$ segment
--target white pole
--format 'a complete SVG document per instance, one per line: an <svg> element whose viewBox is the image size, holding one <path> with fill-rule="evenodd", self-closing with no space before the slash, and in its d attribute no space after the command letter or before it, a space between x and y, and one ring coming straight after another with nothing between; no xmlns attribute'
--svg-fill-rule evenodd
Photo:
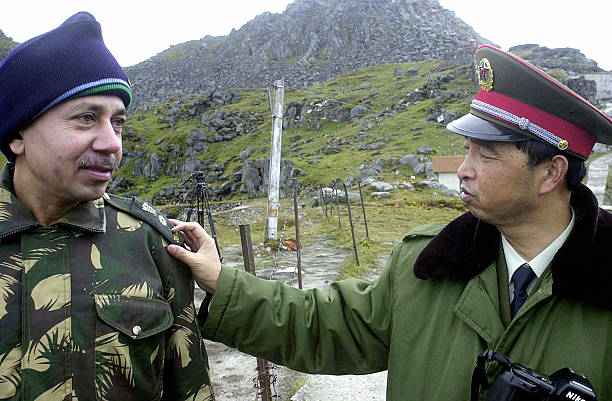
<svg viewBox="0 0 612 401"><path fill-rule="evenodd" d="M268 197L268 214L267 225L268 239L277 240L277 228L279 201L280 181L281 144L282 134L283 112L284 85L282 80L275 80L274 85L275 93L273 113L273 126L271 142L270 159L269 194Z"/></svg>

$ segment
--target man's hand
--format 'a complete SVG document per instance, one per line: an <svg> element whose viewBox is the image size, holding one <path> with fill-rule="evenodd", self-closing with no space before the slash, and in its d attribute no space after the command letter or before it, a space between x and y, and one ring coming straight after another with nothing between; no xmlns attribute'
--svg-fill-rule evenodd
<svg viewBox="0 0 612 401"><path fill-rule="evenodd" d="M214 294L221 269L221 265L214 241L198 223L192 222L183 222L178 220L168 219L176 226L171 230L174 232L182 232L185 240L185 244L189 247L189 250L176 245L169 245L167 249L170 254L181 261L187 264L191 269L197 284L206 291L212 294Z"/></svg>

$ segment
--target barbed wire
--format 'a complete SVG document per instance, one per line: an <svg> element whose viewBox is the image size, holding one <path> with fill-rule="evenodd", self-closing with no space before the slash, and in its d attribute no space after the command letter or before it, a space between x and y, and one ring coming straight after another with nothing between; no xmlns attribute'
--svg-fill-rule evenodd
<svg viewBox="0 0 612 401"><path fill-rule="evenodd" d="M261 395L263 391L267 391L266 389L262 389L260 384L263 380L264 383L269 383L271 387L269 395L271 399L277 400L281 399L276 387L277 375L269 372L277 368L276 366L272 364L268 361L266 361L267 368L268 372L260 372L257 367L257 375L252 378L253 384L253 388L257 390L256 401L260 397L263 399Z"/></svg>
<svg viewBox="0 0 612 401"><path fill-rule="evenodd" d="M273 254L273 263L272 270L269 275L268 279L273 279L275 273L278 268L278 257L283 246L283 236L287 229L287 225L289 217L293 207L292 202L292 196L289 200L289 202L282 230L280 232L279 237L279 241L278 246ZM297 276L297 262L294 268L293 276L294 281ZM294 195L296 196L298 195L297 186L294 190ZM279 203L280 205L280 198Z"/></svg>

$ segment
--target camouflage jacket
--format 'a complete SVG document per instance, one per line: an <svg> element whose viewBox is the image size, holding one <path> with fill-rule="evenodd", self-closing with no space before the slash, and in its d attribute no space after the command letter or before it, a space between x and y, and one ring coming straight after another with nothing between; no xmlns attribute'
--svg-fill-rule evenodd
<svg viewBox="0 0 612 401"><path fill-rule="evenodd" d="M152 207L135 198L129 199L106 195L100 199L80 204L60 221L47 228L40 226L13 194L10 171L6 166L0 174L0 400L214 400L208 374L205 350L195 318L193 299L194 284L188 268L171 257L164 247L181 239L169 230L170 223Z"/></svg>

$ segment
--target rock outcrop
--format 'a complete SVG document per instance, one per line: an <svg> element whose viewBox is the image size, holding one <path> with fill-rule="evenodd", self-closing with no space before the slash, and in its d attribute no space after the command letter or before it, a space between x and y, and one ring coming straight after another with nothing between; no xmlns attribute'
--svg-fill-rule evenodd
<svg viewBox="0 0 612 401"><path fill-rule="evenodd" d="M544 69L551 70L561 70L573 77L581 74L605 71L599 67L595 61L587 58L578 49L568 48L550 48L536 44L526 44L512 47L509 51L537 66Z"/></svg>

